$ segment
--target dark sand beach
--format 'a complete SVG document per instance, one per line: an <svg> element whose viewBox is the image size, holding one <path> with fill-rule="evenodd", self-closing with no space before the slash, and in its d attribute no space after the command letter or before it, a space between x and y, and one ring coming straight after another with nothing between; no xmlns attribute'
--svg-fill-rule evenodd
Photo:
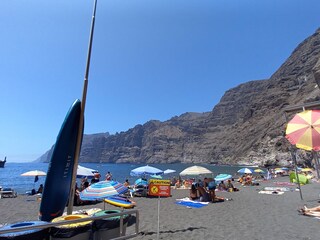
<svg viewBox="0 0 320 240"><path fill-rule="evenodd" d="M217 192L217 195L228 198L232 198L232 200L219 203L211 203L207 206L198 209L194 208L189 208L175 204L175 200L189 196L189 191L172 189L172 198L162 198L160 202L160 239L213 239L217 240L222 239L290 239L305 240L310 239L314 240L319 239L319 234L320 220L316 218L300 215L297 210L305 205L311 207L320 205L319 200L320 184L316 182L306 185L302 187L304 201L300 199L299 191L295 191L295 186L287 186L292 190L280 195L275 194L271 195L257 193L265 186L276 186L275 181L289 182L287 177L281 177L270 181L261 181L259 186L252 186L244 187L235 182L235 186L239 188L240 192ZM8 198L0 199L0 207L1 211L0 224L4 224L28 220L37 220L40 202L36 200L36 196L21 196L14 198ZM137 208L140 213L140 234L133 239L157 239L157 214L158 198L139 198L135 197L134 199L137 203ZM74 210L89 208L104 208L103 202L93 205L75 207ZM134 231L133 225L127 228L127 233ZM115 207L106 204L107 209L114 209Z"/></svg>

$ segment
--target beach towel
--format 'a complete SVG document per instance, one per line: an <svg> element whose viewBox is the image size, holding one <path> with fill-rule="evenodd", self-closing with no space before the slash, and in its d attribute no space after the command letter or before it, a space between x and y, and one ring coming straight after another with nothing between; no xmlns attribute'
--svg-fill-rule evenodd
<svg viewBox="0 0 320 240"><path fill-rule="evenodd" d="M284 194L284 192L278 191L271 191L263 190L258 192L260 193L258 194L263 194L276 195L280 195Z"/></svg>
<svg viewBox="0 0 320 240"><path fill-rule="evenodd" d="M276 185L285 186L296 186L296 184L295 183L287 182L275 182Z"/></svg>
<svg viewBox="0 0 320 240"><path fill-rule="evenodd" d="M269 191L281 191L279 192L291 191L291 189L287 187L264 187L264 190Z"/></svg>
<svg viewBox="0 0 320 240"><path fill-rule="evenodd" d="M190 200L189 198L184 198L182 199L176 199L176 204L185 206L193 208L201 208L208 205L209 202L202 202Z"/></svg>

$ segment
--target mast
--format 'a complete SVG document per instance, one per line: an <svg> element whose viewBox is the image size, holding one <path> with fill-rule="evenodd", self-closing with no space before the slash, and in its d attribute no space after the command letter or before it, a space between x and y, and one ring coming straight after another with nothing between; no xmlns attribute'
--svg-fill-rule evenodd
<svg viewBox="0 0 320 240"><path fill-rule="evenodd" d="M73 171L72 178L71 188L69 197L69 201L67 211L67 215L72 214L74 198L75 190L76 177L77 173L78 162L80 154L84 127L84 116L86 100L88 83L89 72L90 66L93 37L95 21L96 10L97 0L94 0L93 12L92 17L90 33L89 40L87 58L85 73L83 91L82 95L81 108L80 118L76 149L74 161Z"/></svg>

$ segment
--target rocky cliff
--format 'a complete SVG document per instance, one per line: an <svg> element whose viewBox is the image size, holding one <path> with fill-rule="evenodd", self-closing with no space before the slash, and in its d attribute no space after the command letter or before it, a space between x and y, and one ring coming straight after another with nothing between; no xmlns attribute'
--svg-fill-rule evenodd
<svg viewBox="0 0 320 240"><path fill-rule="evenodd" d="M284 112L285 107L319 100L320 68L320 30L317 30L314 34L302 42L280 68L268 79L247 82L227 91L211 112L201 113L186 113L164 122L156 121L150 121L142 125L138 125L126 131L113 135L103 134L85 135L82 146L80 161L85 162L107 162L122 163L126 162L153 163L192 162L197 163L206 162L263 164L279 161L283 163L291 159L288 150L289 145L284 136L285 125L287 121ZM51 150L43 156L42 160L48 161ZM309 158L308 154L300 152L301 158Z"/></svg>

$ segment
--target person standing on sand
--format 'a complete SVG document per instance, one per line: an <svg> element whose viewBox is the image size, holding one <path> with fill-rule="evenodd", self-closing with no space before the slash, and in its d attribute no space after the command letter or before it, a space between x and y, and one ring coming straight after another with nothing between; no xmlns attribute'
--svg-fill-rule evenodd
<svg viewBox="0 0 320 240"><path fill-rule="evenodd" d="M267 170L267 179L265 180L270 180L271 178L271 173L269 167Z"/></svg>
<svg viewBox="0 0 320 240"><path fill-rule="evenodd" d="M107 181L111 181L112 177L112 175L108 170L108 173L106 175L106 179Z"/></svg>

